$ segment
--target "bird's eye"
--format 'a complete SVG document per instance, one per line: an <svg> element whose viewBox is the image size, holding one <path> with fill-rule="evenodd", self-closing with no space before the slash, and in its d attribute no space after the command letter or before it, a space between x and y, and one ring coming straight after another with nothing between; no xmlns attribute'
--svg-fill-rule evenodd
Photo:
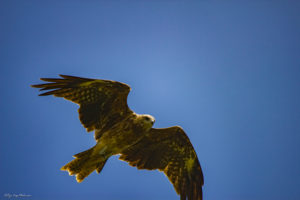
<svg viewBox="0 0 300 200"><path fill-rule="evenodd" d="M149 117L145 117L146 120L149 121L150 121L150 118Z"/></svg>

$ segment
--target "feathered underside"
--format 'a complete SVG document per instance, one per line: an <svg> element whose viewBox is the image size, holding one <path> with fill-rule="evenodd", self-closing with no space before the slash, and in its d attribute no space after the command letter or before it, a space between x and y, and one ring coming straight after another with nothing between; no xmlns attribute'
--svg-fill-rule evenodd
<svg viewBox="0 0 300 200"><path fill-rule="evenodd" d="M57 97L62 97L75 103L80 105L79 111L79 118L84 127L89 131L97 130L95 133L95 140L99 139L104 131L108 130L115 124L119 122L132 112L127 105L127 97L130 90L130 87L126 84L114 81L84 78L64 75L59 75L63 78L41 78L41 80L50 83L32 85L32 87L41 88L40 91L46 91L39 96L53 95Z"/></svg>
<svg viewBox="0 0 300 200"><path fill-rule="evenodd" d="M182 200L202 200L202 186L204 183L203 174L195 151L187 136L181 127L176 126L174 127L158 129L152 128L148 134L140 141L121 153L120 159L128 162L132 166L136 167L139 169L146 169L151 170L158 169L164 172L172 183L176 191L180 196Z"/></svg>

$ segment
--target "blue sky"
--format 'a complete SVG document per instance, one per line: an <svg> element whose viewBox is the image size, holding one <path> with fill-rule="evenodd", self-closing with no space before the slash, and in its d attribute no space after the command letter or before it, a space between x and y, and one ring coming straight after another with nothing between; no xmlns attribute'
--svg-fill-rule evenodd
<svg viewBox="0 0 300 200"><path fill-rule="evenodd" d="M92 173L81 185L60 168L72 159L72 155L87 149L95 144L92 134L86 134L78 119L77 110L78 106L62 99L51 97L37 97L38 91L28 86L39 82L39 77L55 77L60 74L115 80L127 83L133 88L128 98L129 105L136 113L148 113L156 118L155 127L182 126L192 141L202 166L205 179L204 198L208 200L261 200L298 199L300 195L300 95L299 91L300 81L300 3L296 1L196 1L163 0L159 1L28 1L2 0L0 4L0 72L1 108L0 161L0 199L5 199L4 194L30 194L27 199L122 200L164 200L179 199L172 186L162 173L155 171L142 171L132 167L114 157L108 161L101 174Z"/></svg>

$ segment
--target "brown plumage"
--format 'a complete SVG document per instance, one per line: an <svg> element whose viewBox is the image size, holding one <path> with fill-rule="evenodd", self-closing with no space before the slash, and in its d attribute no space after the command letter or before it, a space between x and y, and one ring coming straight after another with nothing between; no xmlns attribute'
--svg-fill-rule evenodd
<svg viewBox="0 0 300 200"><path fill-rule="evenodd" d="M71 76L59 75L63 78L56 79L50 78L41 78L41 80L51 83L32 85L32 87L39 88L44 92L39 96L53 95L58 97L62 97L75 103L79 104L79 118L84 127L89 131L95 131L95 137L97 144L89 150L74 155L75 159L60 169L68 171L70 175L76 175L76 180L80 182L95 170L100 173L109 157L117 154L121 154L120 159L128 162L131 166L135 166L139 169L158 170L163 171L173 185L181 200L202 200L202 196L203 174L195 151L189 139L181 127L177 126L166 128L152 128L155 118L149 115L140 115L133 112L127 105L127 98L130 88L128 85L115 81L83 78Z"/></svg>

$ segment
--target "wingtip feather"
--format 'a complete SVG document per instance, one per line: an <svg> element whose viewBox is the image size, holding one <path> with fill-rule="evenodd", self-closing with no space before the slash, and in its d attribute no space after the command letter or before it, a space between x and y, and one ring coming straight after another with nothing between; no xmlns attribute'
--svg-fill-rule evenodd
<svg viewBox="0 0 300 200"><path fill-rule="evenodd" d="M69 75L59 74L59 76L65 79L80 79L80 77L74 76Z"/></svg>
<svg viewBox="0 0 300 200"><path fill-rule="evenodd" d="M69 77L68 75L59 74L60 77L64 78Z"/></svg>

